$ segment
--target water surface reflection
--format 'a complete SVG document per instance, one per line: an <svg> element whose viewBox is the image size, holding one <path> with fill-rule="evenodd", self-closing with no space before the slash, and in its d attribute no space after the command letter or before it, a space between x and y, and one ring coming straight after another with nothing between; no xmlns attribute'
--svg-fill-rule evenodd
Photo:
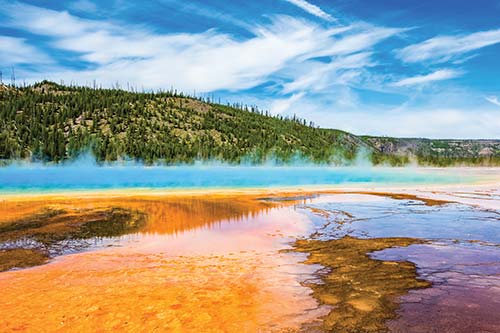
<svg viewBox="0 0 500 333"><path fill-rule="evenodd" d="M289 247L290 240L310 233L310 223L306 216L294 210L294 201L274 202L259 200L251 196L219 197L199 197L81 199L73 200L65 198L24 204L3 202L1 210L8 212L15 206L21 208L14 214L5 214L2 223L25 218L42 209L73 211L99 210L107 207L144 212L147 218L141 229L122 236L96 237L94 247L86 248L87 252L57 257L48 264L29 269L0 273L0 306L2 331L93 331L97 330L144 331L205 331L209 328L214 331L278 331L298 329L306 323L312 323L327 311L311 295L310 289L302 285L301 281L311 278L317 267L299 264L305 259L304 255L280 251Z"/></svg>
<svg viewBox="0 0 500 333"><path fill-rule="evenodd" d="M332 309L321 304L337 304L337 309L355 310L364 315L359 323L346 316L329 316L328 320L364 326L365 331L386 327L395 332L442 332L499 331L500 291L500 212L483 210L460 204L421 201L414 197L376 194L351 194L273 197L260 195L126 196L91 198L48 198L26 201L5 201L0 203L0 230L7 230L0 239L4 246L22 246L7 237L13 222L28 221L41 212L64 212L49 218L41 225L27 223L14 234L29 239L39 240L41 227L65 237L49 244L52 259L45 265L0 273L0 327L2 331L93 331L97 330L148 331L241 331L245 332L270 331L316 330L322 327L322 320ZM122 225L115 225L111 234L106 229L85 227L86 223L113 225L98 216L113 211L144 214L144 221L135 228L124 229ZM333 271L320 266L303 264L310 253L316 251L313 263L326 256L318 248L329 243L330 261L338 273L329 285L323 284L324 293L311 295L322 278ZM400 296L395 307L386 298L382 304L399 316L395 317L377 304L382 293ZM313 241L316 248L304 246L302 253L292 252L296 239L304 242ZM57 252L55 244L72 244L72 251ZM375 290L362 298L358 290ZM73 245L83 239L86 245L78 249ZM85 238L78 232L85 230ZM350 256L357 260L354 266Z"/></svg>
<svg viewBox="0 0 500 333"><path fill-rule="evenodd" d="M500 295L500 223L498 211L480 209L455 203L428 205L418 200L392 199L385 197L372 197L367 199L355 194L336 196L324 196L318 200L300 206L311 218L316 228L311 237L321 241L336 239L343 239L347 236L370 240L404 237L422 240L426 243L385 249L371 254L371 258L383 261L396 262L409 262L416 265L418 276L432 283L432 287L412 290L398 300L397 318L388 322L388 328L394 332L500 332L500 304L498 300ZM360 331L370 331L364 328Z"/></svg>

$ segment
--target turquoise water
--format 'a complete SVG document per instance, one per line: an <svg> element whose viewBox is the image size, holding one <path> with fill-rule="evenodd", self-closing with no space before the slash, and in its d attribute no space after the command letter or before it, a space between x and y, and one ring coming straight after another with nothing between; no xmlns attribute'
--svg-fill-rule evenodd
<svg viewBox="0 0 500 333"><path fill-rule="evenodd" d="M473 181L472 177L467 177L438 170L407 168L334 167L317 167L311 166L289 167L263 166L208 166L202 165L166 167L149 167L134 165L122 165L108 166L86 165L47 166L27 164L0 168L0 193L60 191L140 188L159 189L231 188L259 188L305 186L351 185L372 184L384 185L407 184L424 184L435 183L440 184L457 183Z"/></svg>

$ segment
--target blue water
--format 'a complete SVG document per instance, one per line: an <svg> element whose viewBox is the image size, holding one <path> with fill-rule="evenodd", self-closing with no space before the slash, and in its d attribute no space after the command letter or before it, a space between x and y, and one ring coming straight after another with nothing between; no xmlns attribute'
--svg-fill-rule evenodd
<svg viewBox="0 0 500 333"><path fill-rule="evenodd" d="M428 206L417 200L396 200L388 198L381 198L375 201L363 201L361 195L358 202L335 202L335 196L331 196L331 202L310 203L303 205L313 221L320 229L321 239L341 238L347 235L355 237L367 238L404 237L438 240L453 240L468 241L477 240L489 243L500 244L500 222L498 212L491 210L483 210L476 207L454 203L441 206ZM330 224L325 224L324 218L308 211L311 207L330 213ZM343 212L347 212L351 215L346 216Z"/></svg>
<svg viewBox="0 0 500 333"><path fill-rule="evenodd" d="M438 171L403 168L319 167L310 166L290 167L262 166L202 166L147 167L135 165L122 165L108 166L86 165L47 166L27 164L0 168L0 193L21 192L69 191L80 190L117 189L139 188L162 189L226 188L257 188L330 185L393 184L422 184L437 183L441 184L467 182L473 179Z"/></svg>

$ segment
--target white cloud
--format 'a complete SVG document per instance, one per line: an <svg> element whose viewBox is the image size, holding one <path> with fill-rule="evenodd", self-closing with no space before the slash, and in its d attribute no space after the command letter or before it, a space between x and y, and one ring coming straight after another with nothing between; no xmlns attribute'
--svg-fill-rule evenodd
<svg viewBox="0 0 500 333"><path fill-rule="evenodd" d="M323 47L314 52L314 57L329 57L331 61L326 63L315 61L304 61L299 65L289 69L283 74L289 81L283 85L283 93L289 93L303 90L312 91L320 91L330 89L334 86L347 85L360 82L362 74L366 74L368 68L376 64L372 58L374 51L372 50L375 45L388 38L396 35L401 32L401 29L393 29L363 25L345 27L341 36L333 35Z"/></svg>
<svg viewBox="0 0 500 333"><path fill-rule="evenodd" d="M333 85L347 84L355 80L359 75L359 70L363 68L371 66L371 52L361 52L355 54L337 58L329 64L317 63L306 63L299 72L294 75L292 81L284 84L282 92L287 93L304 90L315 91L319 91L327 89Z"/></svg>
<svg viewBox="0 0 500 333"><path fill-rule="evenodd" d="M485 98L487 101L497 106L500 106L500 99L499 101L498 97L494 96L489 96Z"/></svg>
<svg viewBox="0 0 500 333"><path fill-rule="evenodd" d="M377 108L363 104L363 97L354 88L368 89L375 93L368 97L377 100L376 93L387 89L387 75L373 73L372 66L379 65L375 59L377 44L405 30L358 24L328 28L310 21L284 16L268 16L268 22L248 27L253 36L243 39L215 30L196 33L177 33L163 34L149 30L144 27L82 18L70 14L17 3L2 6L3 24L46 37L38 41L55 50L75 52L76 62L83 60L90 63L87 69L72 70L53 63L40 67L43 74L32 73L24 77L29 81L45 78L54 80L84 84L95 79L105 85L129 82L137 87L152 88L176 88L186 91L209 92L222 90L236 101L248 102L241 91L267 82L265 94L256 93L255 103L275 113L296 114L323 126L353 131L360 134L371 134L405 136L455 137L494 137L498 131L500 118L495 110L478 110L474 106L484 104L484 96L479 96L480 101L473 106L475 112L470 112L472 103L467 105L449 104L453 97L429 102L434 97L423 94L416 97L407 94L408 103L396 110L394 106ZM1 37L0 45L6 45L5 40L12 46L0 48L0 57L4 66L17 63L49 63L51 59L37 48L18 38ZM398 87L411 86L460 76L462 72L450 69L442 69L429 74L403 79L392 84ZM271 92L274 99L263 96ZM489 97L492 103L499 100Z"/></svg>
<svg viewBox="0 0 500 333"><path fill-rule="evenodd" d="M460 71L448 69L442 69L429 74L416 76L400 80L391 84L393 86L399 87L410 86L428 83L436 81L448 80L462 75L462 72Z"/></svg>
<svg viewBox="0 0 500 333"><path fill-rule="evenodd" d="M471 113L469 110L440 108L424 108L400 110L393 110L365 113L355 112L357 113L342 114L332 117L340 127L358 133L371 133L377 135L386 135L400 137L454 138L470 139L489 138L498 138L498 129L500 125L500 117L494 112L486 110L477 110Z"/></svg>
<svg viewBox="0 0 500 333"><path fill-rule="evenodd" d="M90 82L95 79L107 85L117 82L128 82L147 88L162 88L174 86L180 90L206 92L220 90L238 90L250 88L270 80L279 80L298 81L280 93L286 94L302 88L308 88L302 72L296 68L315 68L315 80L309 81L310 86L319 83L326 88L340 77L344 81L355 78L356 73L347 71L369 65L371 53L363 52L382 40L398 33L399 29L390 29L368 26L326 28L311 22L286 16L271 16L268 23L252 27L253 37L244 40L213 30L197 33L158 34L141 27L130 25L119 25L108 22L81 18L70 14L18 3L7 5L5 12L10 26L49 37L51 47L78 53L81 60L92 63L92 69L74 71L62 68L51 70L51 74L45 74L43 78L80 83ZM324 69L317 68L318 62L309 59L321 56L334 57L330 64L324 64ZM37 80L36 75L30 79Z"/></svg>
<svg viewBox="0 0 500 333"><path fill-rule="evenodd" d="M424 61L430 61L436 63L440 63L448 61L454 58L484 47L500 43L500 29L478 32L466 35L446 36L438 36L416 44L410 45L397 51L397 55L404 61L408 63L412 63Z"/></svg>
<svg viewBox="0 0 500 333"><path fill-rule="evenodd" d="M330 22L335 20L331 15L325 12L319 7L304 0L284 0L296 6L313 15L323 19Z"/></svg>
<svg viewBox="0 0 500 333"><path fill-rule="evenodd" d="M269 110L271 114L275 115L283 113L287 111L292 107L294 103L298 102L305 94L304 92L300 92L302 93L293 94L291 97L282 99L278 99L274 101L271 105Z"/></svg>
<svg viewBox="0 0 500 333"><path fill-rule="evenodd" d="M469 108L439 107L433 103L427 106L417 106L399 107L364 105L356 100L350 100L349 95L345 96L341 93L335 95L329 100L312 95L304 97L291 105L286 113L293 114L325 127L340 129L360 135L366 134L383 136L406 137L451 138L463 139L498 138L498 128L500 128L500 118L497 110L478 108L471 112Z"/></svg>
<svg viewBox="0 0 500 333"><path fill-rule="evenodd" d="M28 44L25 39L5 36L0 36L0 53L1 65L14 66L20 64L46 64L50 62L50 58L45 54L36 48Z"/></svg>
<svg viewBox="0 0 500 333"><path fill-rule="evenodd" d="M254 38L242 41L236 40L230 36L213 31L197 34L148 35L137 31L128 31L127 35L110 33L104 30L58 40L55 46L67 50L81 52L83 59L101 65L97 70L85 73L91 76L122 81L127 77L134 82L139 82L148 87L164 87L172 84L178 88L189 91L193 89L202 92L225 89L234 90L250 88L263 82L272 74L280 70L299 56L314 51L326 37L317 27L288 17L282 17L274 20L271 25L256 29Z"/></svg>
<svg viewBox="0 0 500 333"><path fill-rule="evenodd" d="M331 89L339 89L339 86L346 86L364 84L366 78L373 79L367 70L377 64L373 59L374 52L373 48L382 41L399 33L402 29L393 29L377 27L366 25L357 25L355 26L346 27L343 32L347 32L340 36L334 35L323 48L314 53L314 57L326 57L330 58L330 62L325 63L317 61L304 61L298 65L284 71L283 76L288 80L283 85L283 93L289 93L299 91L325 91Z"/></svg>
<svg viewBox="0 0 500 333"><path fill-rule="evenodd" d="M321 56L331 56L349 54L368 49L388 38L396 35L405 30L402 29L392 28L386 28L371 26L357 26L358 30L357 32L334 41L323 49L318 55Z"/></svg>
<svg viewBox="0 0 500 333"><path fill-rule="evenodd" d="M104 29L111 30L113 25L103 22L83 19L72 15L65 11L56 11L35 6L28 5L16 2L13 2L3 6L2 11L8 26L10 26L26 30L32 33L56 37L73 36L81 35L87 33Z"/></svg>

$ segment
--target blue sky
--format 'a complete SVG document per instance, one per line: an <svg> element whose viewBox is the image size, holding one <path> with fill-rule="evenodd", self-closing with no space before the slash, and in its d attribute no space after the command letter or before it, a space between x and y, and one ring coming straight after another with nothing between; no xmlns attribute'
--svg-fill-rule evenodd
<svg viewBox="0 0 500 333"><path fill-rule="evenodd" d="M80 0L70 1L0 1L0 66L5 81L9 82L12 66L16 72L17 82L32 82L43 79L89 85L95 80L106 87L118 82L123 88L129 84L141 89L175 88L191 93L211 95L224 101L240 102L270 110L273 114L298 115L324 127L338 128L361 134L441 138L500 138L500 0L453 1L449 0L302 0L224 1L218 0L190 1L172 0L150 1L111 0L105 1Z"/></svg>

